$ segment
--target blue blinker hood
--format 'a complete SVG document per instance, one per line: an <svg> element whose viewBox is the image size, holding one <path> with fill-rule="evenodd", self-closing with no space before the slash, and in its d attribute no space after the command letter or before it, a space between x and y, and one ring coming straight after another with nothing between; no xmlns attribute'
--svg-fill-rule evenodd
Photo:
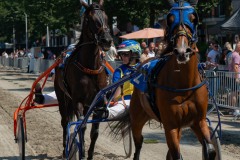
<svg viewBox="0 0 240 160"><path fill-rule="evenodd" d="M187 2L183 2L183 6L179 6L179 3L174 3L172 8L171 8L170 12L167 16L167 23L169 30L169 34L172 34L175 27L180 26L178 25L183 24L189 27L194 36L195 34L196 36L198 21L198 17L197 13L193 7ZM193 23L190 21L189 16L191 14L193 14L196 18ZM168 20L170 16L174 15L174 19L173 23L170 24Z"/></svg>

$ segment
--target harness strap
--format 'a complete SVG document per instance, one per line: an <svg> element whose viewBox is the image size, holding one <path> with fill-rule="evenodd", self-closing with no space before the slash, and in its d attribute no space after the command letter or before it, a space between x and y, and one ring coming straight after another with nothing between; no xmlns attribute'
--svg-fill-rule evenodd
<svg viewBox="0 0 240 160"><path fill-rule="evenodd" d="M104 70L104 66L103 68L102 64L98 70L93 70L86 68L81 65L82 64L78 62L76 61L72 63L79 69L85 73L93 75L96 75L100 73Z"/></svg>
<svg viewBox="0 0 240 160"><path fill-rule="evenodd" d="M193 87L184 89L179 89L171 88L166 86L162 86L158 84L154 83L151 84L152 86L158 88L169 91L174 92L184 92L192 90L195 90L201 87L205 84L206 84L207 81L205 80L203 81L197 85Z"/></svg>
<svg viewBox="0 0 240 160"><path fill-rule="evenodd" d="M156 97L154 93L155 93L154 91L155 89L151 84L156 82L156 79L158 74L165 64L169 59L172 54L173 53L168 53L170 54L166 54L161 57L161 61L157 63L157 64L153 69L150 75L148 82L148 94L146 94L146 96L150 104L150 106L152 110L156 116L159 120L159 121L161 120L160 113L159 109L156 106L156 101L155 103Z"/></svg>

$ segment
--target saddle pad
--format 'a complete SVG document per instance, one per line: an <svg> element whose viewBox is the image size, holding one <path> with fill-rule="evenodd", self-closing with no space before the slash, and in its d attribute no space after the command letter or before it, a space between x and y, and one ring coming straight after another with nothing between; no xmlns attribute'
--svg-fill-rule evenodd
<svg viewBox="0 0 240 160"><path fill-rule="evenodd" d="M156 65L157 64L162 62L164 60L162 59L154 59L145 64L141 66L140 70L139 68L141 74L139 75L135 78L131 79L131 83L137 88L141 91L143 92L147 92L148 88L148 84L147 83L151 75L151 74L155 74L151 72Z"/></svg>

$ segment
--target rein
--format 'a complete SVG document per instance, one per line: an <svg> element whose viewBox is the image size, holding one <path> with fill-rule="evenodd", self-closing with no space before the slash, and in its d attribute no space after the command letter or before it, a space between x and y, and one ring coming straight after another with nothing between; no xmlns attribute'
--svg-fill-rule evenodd
<svg viewBox="0 0 240 160"><path fill-rule="evenodd" d="M162 86L158 84L154 83L152 85L153 87L160 88L160 89L169 91L174 92L179 92L177 93L181 92L192 91L197 89L201 87L207 83L207 80L205 80L203 81L199 84L193 87L184 89L177 89L165 86Z"/></svg>

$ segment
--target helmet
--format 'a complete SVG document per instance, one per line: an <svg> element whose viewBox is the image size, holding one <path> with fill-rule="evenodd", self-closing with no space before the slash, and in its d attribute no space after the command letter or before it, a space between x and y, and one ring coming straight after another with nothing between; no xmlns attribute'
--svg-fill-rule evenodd
<svg viewBox="0 0 240 160"><path fill-rule="evenodd" d="M119 53L123 52L127 52L131 51L132 53L131 58L138 58L136 59L140 58L141 52L141 48L138 42L137 42L133 40L125 40L127 41L123 41L118 47L117 53L119 54Z"/></svg>

